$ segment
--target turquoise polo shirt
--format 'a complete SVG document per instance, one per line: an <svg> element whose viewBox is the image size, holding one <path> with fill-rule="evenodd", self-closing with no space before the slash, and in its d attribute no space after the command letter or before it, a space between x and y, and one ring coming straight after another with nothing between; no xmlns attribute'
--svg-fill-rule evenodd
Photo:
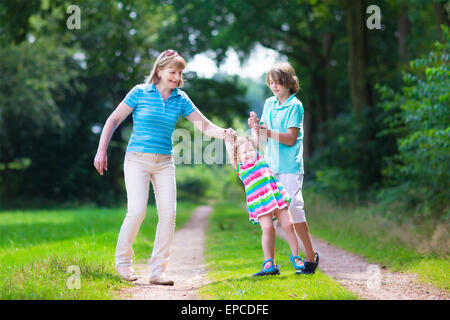
<svg viewBox="0 0 450 320"><path fill-rule="evenodd" d="M264 154L265 159L272 171L277 174L286 173L304 173L303 166L303 122L304 110L301 102L292 94L281 106L276 96L268 98L265 102L263 112L259 123L266 124L268 129L277 131L281 133L286 133L288 128L295 127L300 129L297 137L297 142L292 146L287 146L269 138L266 147Z"/></svg>
<svg viewBox="0 0 450 320"><path fill-rule="evenodd" d="M133 126L133 130L128 144L127 151L169 154L173 153L173 146L172 135L180 116L186 117L196 110L195 106L189 98L187 94L178 88L174 89L169 97L164 101L161 94L156 88L154 84L143 83L135 86L130 90L122 102L132 108Z"/></svg>

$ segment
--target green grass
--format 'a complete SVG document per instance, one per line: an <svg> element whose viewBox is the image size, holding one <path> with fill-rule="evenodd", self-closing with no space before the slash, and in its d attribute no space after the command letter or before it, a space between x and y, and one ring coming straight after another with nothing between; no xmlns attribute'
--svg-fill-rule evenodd
<svg viewBox="0 0 450 320"><path fill-rule="evenodd" d="M131 285L119 279L114 267L114 254L118 233L126 212L126 208L107 209L93 208L82 208L78 209L21 211L4 211L0 213L0 299L116 299L116 290ZM157 220L156 206L149 206L146 218L143 223L133 248L135 253L135 261L146 259L151 255ZM196 205L192 203L179 202L177 213L177 228L187 221ZM68 283L75 273L67 272L70 265L78 266L80 270L80 289L69 289Z"/></svg>
<svg viewBox="0 0 450 320"><path fill-rule="evenodd" d="M355 207L335 205L325 199L307 191L304 194L308 223L312 234L335 245L347 250L367 257L368 261L386 266L395 271L411 272L418 275L418 280L425 283L430 283L442 289L450 290L450 261L448 253L449 236L448 225L441 224L436 226L425 222L419 225L407 224L400 225L390 220L379 211L375 205L366 207L360 206Z"/></svg>
<svg viewBox="0 0 450 320"><path fill-rule="evenodd" d="M357 299L357 297L343 288L335 281L319 271L312 275L296 276L289 259L290 251L286 241L277 240L275 261L280 267L281 275L261 278L252 278L252 274L260 270L263 259L261 244L261 228L253 225L248 220L248 215L238 202L229 202L215 205L207 234L206 247L205 253L209 272L208 277L212 282L200 289L201 296L206 299L238 299L247 300L270 299L286 300L313 299Z"/></svg>

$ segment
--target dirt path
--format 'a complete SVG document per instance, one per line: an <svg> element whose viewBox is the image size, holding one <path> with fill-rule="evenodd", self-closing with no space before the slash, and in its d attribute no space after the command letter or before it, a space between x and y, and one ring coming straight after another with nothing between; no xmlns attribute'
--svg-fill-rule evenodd
<svg viewBox="0 0 450 320"><path fill-rule="evenodd" d="M207 272L205 267L203 254L204 234L208 224L208 216L212 211L212 207L208 206L201 206L196 209L191 218L182 228L175 232L170 254L170 258L166 272L167 277L175 281L175 286L162 286L152 285L148 283L149 275L149 270L146 264L137 264L133 266L139 278L135 283L135 287L122 289L119 294L122 299L141 300L174 300L199 299L197 293L197 289L206 284L205 276Z"/></svg>
<svg viewBox="0 0 450 320"><path fill-rule="evenodd" d="M380 265L368 263L365 258L348 252L319 239L312 237L314 247L320 256L320 260L319 269L324 273L334 278L343 286L363 299L378 300L435 300L450 299L449 294L444 291L432 286L419 283L416 279L416 275L390 271ZM281 238L285 238L281 228L277 228L277 233ZM301 250L304 252L301 241L299 241Z"/></svg>
<svg viewBox="0 0 450 320"><path fill-rule="evenodd" d="M320 255L320 270L335 279L343 286L363 299L380 300L419 300L450 299L448 293L435 287L417 282L416 275L390 271L380 265L368 263L365 258L348 252L319 239L313 237L313 245ZM191 218L183 227L175 233L166 275L175 281L175 286L157 286L148 284L149 271L146 264L133 265L139 277L134 287L122 289L119 296L124 299L145 300L174 300L199 299L197 292L198 288L207 284L206 271L203 255L204 234L208 223L208 217L212 210L212 206L201 206L196 209ZM283 239L283 232L279 227L276 233Z"/></svg>

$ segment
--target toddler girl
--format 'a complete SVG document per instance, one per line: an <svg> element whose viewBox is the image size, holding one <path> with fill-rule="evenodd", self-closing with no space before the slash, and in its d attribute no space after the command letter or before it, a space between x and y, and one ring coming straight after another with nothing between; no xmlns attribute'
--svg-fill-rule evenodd
<svg viewBox="0 0 450 320"><path fill-rule="evenodd" d="M257 147L259 143L257 131L259 129L255 126L252 130L252 137L238 137L233 129L227 129L225 133L225 143L228 155L233 167L244 184L249 215L249 220L256 224L260 224L262 231L262 245L264 256L263 269L252 276L276 275L280 274L279 268L274 261L276 233L273 220L278 220L286 235L287 240L291 250L291 262L296 270L300 270L304 268L303 262L298 254L298 244L294 229L290 219L288 208L291 199L289 195L277 180L262 156L258 151Z"/></svg>

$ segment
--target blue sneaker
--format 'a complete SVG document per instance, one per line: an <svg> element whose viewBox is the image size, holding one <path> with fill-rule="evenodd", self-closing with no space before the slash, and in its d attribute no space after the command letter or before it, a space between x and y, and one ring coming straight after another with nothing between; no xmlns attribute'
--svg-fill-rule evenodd
<svg viewBox="0 0 450 320"><path fill-rule="evenodd" d="M304 266L305 264L305 268L302 270L296 271L296 274L300 275L301 274L314 274L319 264L319 255L316 251L316 258L315 262L309 262L305 261Z"/></svg>
<svg viewBox="0 0 450 320"><path fill-rule="evenodd" d="M253 274L253 277L263 276L274 275L280 275L280 273L278 265L274 265L273 261L272 259L268 259L264 261L262 265L263 268L257 273ZM265 264L270 261L272 262L272 265L268 268L264 268Z"/></svg>

